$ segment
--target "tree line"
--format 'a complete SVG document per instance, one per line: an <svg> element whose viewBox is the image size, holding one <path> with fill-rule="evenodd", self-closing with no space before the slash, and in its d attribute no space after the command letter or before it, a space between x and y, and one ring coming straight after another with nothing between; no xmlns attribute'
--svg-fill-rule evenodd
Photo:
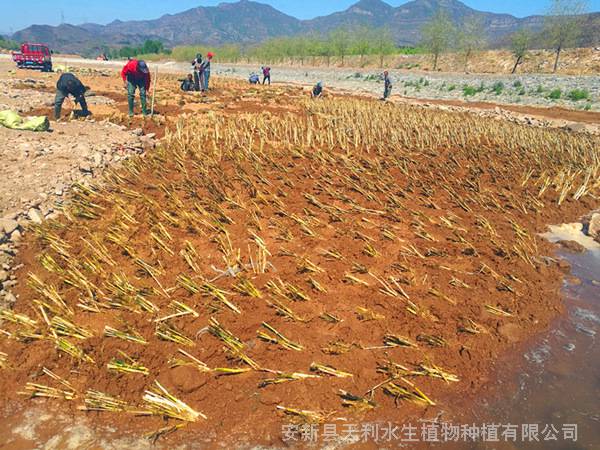
<svg viewBox="0 0 600 450"><path fill-rule="evenodd" d="M386 28L352 27L340 27L328 33L274 38L257 45L245 46L234 44L210 47L202 45L194 46L179 46L167 50L159 40L149 40L139 47L128 46L117 49L106 49L105 53L111 58L142 57L153 59L166 55L178 61L192 61L198 53L205 55L209 50L217 53L219 60L225 62L257 62L262 64L297 63L303 65L308 62L324 61L329 67L334 57L343 66L347 57L359 57L359 65L363 65L367 56L376 56L380 67L384 66L386 57L390 55L425 53L432 55L434 71L438 70L440 58L443 54L451 51L461 58L465 71L469 71L469 63L476 54L488 47L486 25L482 16L477 14L467 17L461 23L455 24L445 10L439 10L421 30L421 41L419 47L397 47L392 31ZM555 51L554 72L558 67L561 54L564 49L575 46L582 32L582 15L588 10L584 0L551 0L541 31L536 35L529 30L521 29L508 36L507 43L514 57L513 74L523 62L534 43L539 47Z"/></svg>
<svg viewBox="0 0 600 450"><path fill-rule="evenodd" d="M508 45L514 57L514 65L512 70L513 74L522 63L535 42L543 48L550 49L556 53L553 68L554 73L558 69L561 52L565 49L575 46L583 31L583 15L588 10L585 2L581 0L551 0L550 5L544 19L542 30L536 35L529 30L525 29L518 30L509 36ZM437 70L440 55L450 50L458 51L464 59L464 69L468 70L469 61L476 52L483 50L487 47L485 24L480 16L474 15L466 18L459 26L455 25L445 11L440 10L434 16L422 29L422 45L433 57L433 71Z"/></svg>
<svg viewBox="0 0 600 450"><path fill-rule="evenodd" d="M367 56L377 56L380 65L384 66L385 56L401 53L414 53L420 50L412 48L399 48L395 43L392 33L387 29L374 29L366 27L347 28L342 27L325 34L318 34L273 38L257 45L245 46L230 44L209 47L204 45L194 46L178 46L173 48L170 55L173 59L182 61L193 60L197 53L206 54L209 50L217 53L220 61L227 62L256 62L272 64L289 62L303 65L310 62L314 63L317 58L324 61L329 66L335 57L343 66L346 58L350 56L359 56L361 66Z"/></svg>
<svg viewBox="0 0 600 450"><path fill-rule="evenodd" d="M147 55L170 54L170 50L166 48L164 44L159 40L146 40L142 45L136 46L125 46L118 48L113 48L105 47L101 49L101 52L105 54L108 58L113 59L136 57L142 55Z"/></svg>
<svg viewBox="0 0 600 450"><path fill-rule="evenodd" d="M11 51L18 50L19 50L20 46L18 42L12 40L4 37L5 36L0 36L0 49L11 50Z"/></svg>

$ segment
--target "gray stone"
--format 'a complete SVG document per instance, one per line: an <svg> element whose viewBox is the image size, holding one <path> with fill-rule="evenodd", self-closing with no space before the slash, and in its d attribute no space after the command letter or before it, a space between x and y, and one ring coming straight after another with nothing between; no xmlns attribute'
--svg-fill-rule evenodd
<svg viewBox="0 0 600 450"><path fill-rule="evenodd" d="M96 152L93 156L93 163L95 167L99 167L102 166L103 162L103 156L100 152Z"/></svg>
<svg viewBox="0 0 600 450"><path fill-rule="evenodd" d="M583 132L587 130L587 126L585 124L581 123L570 123L565 127L568 131L577 132Z"/></svg>
<svg viewBox="0 0 600 450"><path fill-rule="evenodd" d="M7 292L4 297L5 304L6 303L10 305L16 303L17 300L15 296L11 292Z"/></svg>
<svg viewBox="0 0 600 450"><path fill-rule="evenodd" d="M587 249L582 245L575 241L571 240L561 240L556 243L558 244L563 248L571 252L576 253L584 253Z"/></svg>
<svg viewBox="0 0 600 450"><path fill-rule="evenodd" d="M589 224L587 228L589 236L596 238L600 237L600 213L593 213L590 218Z"/></svg>
<svg viewBox="0 0 600 450"><path fill-rule="evenodd" d="M93 169L91 163L87 162L81 162L79 165L79 169L81 172L88 173L92 173Z"/></svg>
<svg viewBox="0 0 600 450"><path fill-rule="evenodd" d="M9 235L18 228L19 225L17 221L13 219L3 218L5 219L0 219L0 230Z"/></svg>
<svg viewBox="0 0 600 450"><path fill-rule="evenodd" d="M10 239L11 241L15 243L20 242L22 235L20 231L18 230L16 230L11 234Z"/></svg>
<svg viewBox="0 0 600 450"><path fill-rule="evenodd" d="M42 218L41 214L39 210L35 208L30 208L27 214L28 218L33 222L37 224L41 224L42 222Z"/></svg>

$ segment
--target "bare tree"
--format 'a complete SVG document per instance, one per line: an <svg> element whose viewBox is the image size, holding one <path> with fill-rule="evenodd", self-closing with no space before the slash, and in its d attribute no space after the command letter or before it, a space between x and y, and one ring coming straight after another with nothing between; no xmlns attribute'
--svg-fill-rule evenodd
<svg viewBox="0 0 600 450"><path fill-rule="evenodd" d="M457 33L457 38L459 49L464 54L464 69L467 73L470 59L475 53L484 49L487 45L487 41L483 18L473 15L471 15L464 20L460 29Z"/></svg>
<svg viewBox="0 0 600 450"><path fill-rule="evenodd" d="M587 6L584 0L552 0L545 19L544 28L544 35L548 45L554 49L556 55L553 72L557 72L561 50L576 45L578 39L582 34L583 15L587 10Z"/></svg>
<svg viewBox="0 0 600 450"><path fill-rule="evenodd" d="M437 70L439 56L449 48L455 35L455 27L445 11L439 10L434 16L431 21L424 25L421 31L422 35L422 44L433 56L434 60L433 71Z"/></svg>
<svg viewBox="0 0 600 450"><path fill-rule="evenodd" d="M511 40L510 44L511 50L515 58L515 64L513 68L511 73L513 74L516 72L517 68L522 62L527 53L530 48L531 42L531 34L527 29L523 29L516 32L511 36Z"/></svg>

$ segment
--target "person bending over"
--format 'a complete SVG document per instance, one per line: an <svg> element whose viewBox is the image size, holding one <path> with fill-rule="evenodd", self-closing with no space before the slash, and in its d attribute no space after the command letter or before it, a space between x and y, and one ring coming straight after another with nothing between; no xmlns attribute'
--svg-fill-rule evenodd
<svg viewBox="0 0 600 450"><path fill-rule="evenodd" d="M59 78L56 87L57 88L54 105L54 115L56 120L60 119L62 106L66 98L70 95L74 97L76 103L78 103L81 107L81 111L74 112L77 116L84 117L90 115L85 97L85 93L89 90L76 76L71 73L63 73Z"/></svg>
<svg viewBox="0 0 600 450"><path fill-rule="evenodd" d="M128 93L128 102L129 116L133 118L134 112L134 102L136 90L139 90L143 116L148 116L147 105L147 94L150 90L151 77L149 69L145 61L141 60L131 59L124 67L121 74L125 87Z"/></svg>

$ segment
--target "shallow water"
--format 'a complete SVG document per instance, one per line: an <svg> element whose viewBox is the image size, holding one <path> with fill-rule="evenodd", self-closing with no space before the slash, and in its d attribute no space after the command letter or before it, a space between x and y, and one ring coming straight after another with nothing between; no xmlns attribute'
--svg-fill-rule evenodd
<svg viewBox="0 0 600 450"><path fill-rule="evenodd" d="M500 438L500 442L476 442L465 443L455 448L486 449L600 449L600 347L597 342L600 335L600 250L594 247L583 254L561 253L560 255L572 264L572 276L563 284L567 313L556 320L549 331L534 339L519 358L517 379L515 383L514 369L502 374L502 367L498 368L501 373L497 378L491 377L497 384L496 392L504 392L499 396L478 402L466 412L464 420L469 423L517 424L516 440ZM524 429L534 430L537 424L539 441L530 440ZM573 430L572 425L576 425L577 438L571 435L565 439L565 430Z"/></svg>

